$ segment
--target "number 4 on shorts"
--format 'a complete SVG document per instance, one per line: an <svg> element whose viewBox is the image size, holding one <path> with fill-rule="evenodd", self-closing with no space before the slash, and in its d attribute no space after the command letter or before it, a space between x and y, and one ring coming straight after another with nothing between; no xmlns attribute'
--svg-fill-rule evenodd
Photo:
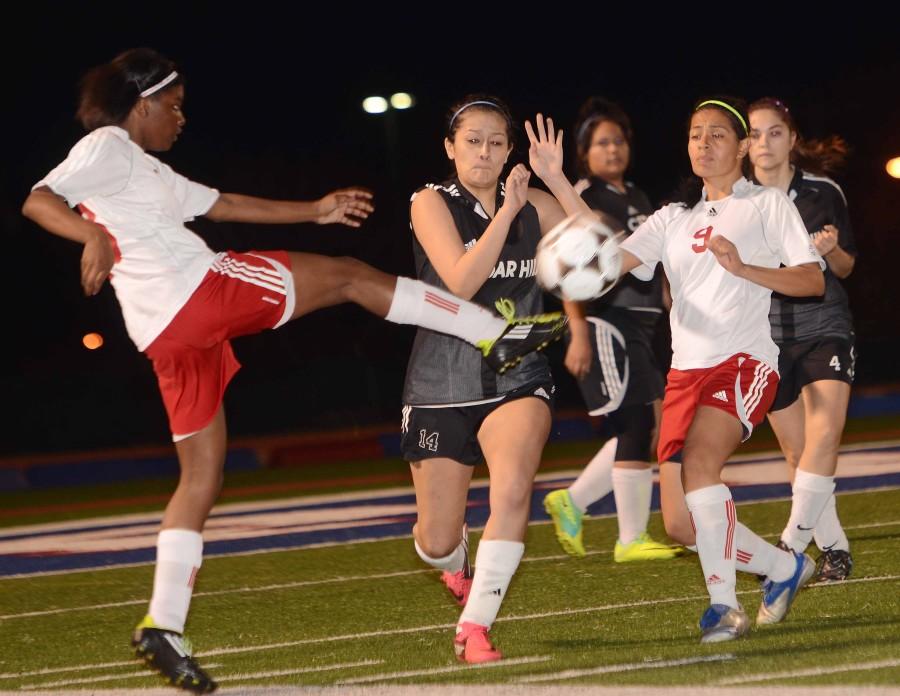
<svg viewBox="0 0 900 696"><path fill-rule="evenodd" d="M841 369L840 361L837 355L833 355L829 363L829 366L833 367L835 371L839 372Z"/></svg>

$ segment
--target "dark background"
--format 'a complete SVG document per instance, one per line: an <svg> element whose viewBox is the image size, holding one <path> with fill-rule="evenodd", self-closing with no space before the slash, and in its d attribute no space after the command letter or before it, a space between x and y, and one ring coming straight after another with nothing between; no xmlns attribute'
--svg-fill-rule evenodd
<svg viewBox="0 0 900 696"><path fill-rule="evenodd" d="M858 330L858 384L871 385L900 380L896 269L900 183L885 174L885 161L900 154L900 58L890 22L857 5L831 17L820 5L817 19L771 7L693 7L667 17L650 8L573 10L567 18L553 8L533 18L484 5L381 7L364 17L350 7L310 9L253 3L232 11L214 3L160 4L134 6L91 4L89 9L33 4L5 26L3 124L7 142L0 169L4 271L0 276L4 321L0 383L5 402L0 455L168 442L168 429L149 362L129 342L111 287L89 300L79 292L79 247L43 232L19 215L30 186L62 159L83 133L73 119L77 80L87 69L132 46L149 45L174 59L186 77L187 130L164 159L184 175L220 189L276 198L313 199L340 185L361 184L375 191L377 211L359 231L335 226L251 227L198 221L191 226L215 249L277 248L356 256L393 273L413 274L407 207L412 190L449 172L441 141L446 108L467 92L487 91L506 99L520 123L540 109L571 129L578 106L588 95L601 94L619 101L631 115L636 136L631 177L658 202L689 172L684 127L692 104L701 95L723 92L751 99L773 94L788 102L808 138L840 133L853 145L853 157L838 179L848 197L860 259L847 284ZM352 306L325 310L275 332L237 340L234 347L244 366L228 391L227 407L231 434L263 434L392 422L399 416L401 384L414 329L384 324ZM408 91L418 99L414 109L375 117L361 112L363 96ZM560 368L561 404L578 407L578 398L570 380ZM90 330L102 333L107 343L99 351L85 351L80 338Z"/></svg>

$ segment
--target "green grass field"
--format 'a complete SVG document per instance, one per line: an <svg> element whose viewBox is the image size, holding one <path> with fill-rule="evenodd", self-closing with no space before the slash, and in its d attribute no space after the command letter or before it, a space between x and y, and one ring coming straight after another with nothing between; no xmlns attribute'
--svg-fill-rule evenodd
<svg viewBox="0 0 900 696"><path fill-rule="evenodd" d="M458 610L432 570L425 570L406 538L269 553L206 559L198 582L187 629L200 660L224 687L268 685L533 683L672 686L853 684L890 686L900 684L900 489L841 495L839 505L857 564L852 579L842 584L812 587L802 592L784 624L753 630L746 640L701 647L696 623L707 602L696 555L666 562L615 565L610 554L617 533L614 518L591 519L585 524L590 556L576 561L563 555L548 524L533 525L528 532L526 555L491 634L508 659L479 669L457 664L451 643ZM152 566L144 566L0 580L0 690L139 689L163 684L133 660L128 644L131 627L142 617L151 584ZM739 519L773 539L789 514L787 501L739 505ZM761 596L754 578L740 577L739 596L753 618ZM654 515L650 532L662 537L659 515Z"/></svg>

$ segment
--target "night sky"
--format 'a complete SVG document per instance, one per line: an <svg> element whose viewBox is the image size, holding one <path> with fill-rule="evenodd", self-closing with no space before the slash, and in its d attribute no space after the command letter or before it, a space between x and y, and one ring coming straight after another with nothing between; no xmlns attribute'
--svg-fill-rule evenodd
<svg viewBox="0 0 900 696"><path fill-rule="evenodd" d="M254 227L197 221L192 226L214 250L268 248L353 255L394 273L413 273L407 206L410 193L427 180L443 179L449 171L441 143L447 106L468 92L485 91L506 99L519 123L541 109L568 130L583 99L597 93L621 102L631 116L636 134L631 178L658 202L689 172L684 129L691 105L699 96L722 92L752 99L771 94L787 101L808 138L840 133L854 147L849 166L836 177L847 195L860 258L847 286L857 326L860 385L900 381L900 365L895 357L900 331L894 276L900 241L897 207L900 182L885 175L885 161L900 154L900 52L885 20L865 16L791 17L773 7L745 9L737 19L730 8L698 7L680 15L654 16L649 9L624 16L609 8L575 12L569 20L496 11L486 6L429 5L427 14L442 13L442 22L422 23L423 5L408 11L385 6L365 17L344 7L321 15L256 3L230 14L219 4L91 5L92 17L65 7L31 7L32 20L7 23L2 51L5 91L3 115L7 144L0 171L5 268L2 278L4 317L0 386L6 394L0 454L167 442L168 431L150 365L128 339L110 286L90 300L81 295L78 276L79 247L39 230L18 213L31 185L62 159L83 133L73 119L77 79L88 69L135 45L154 47L175 61L186 76L187 128L173 150L161 157L184 175L223 190L277 198L313 199L336 187L359 183L375 191L377 212L359 231L335 226ZM226 399L232 434L260 434L393 421L399 414L400 391L413 329L389 326L350 306L323 311L276 332L237 340L236 351L244 365ZM408 91L418 100L410 111L370 117L359 108L363 96ZM80 337L91 330L103 333L107 343L97 352L83 349ZM569 379L559 371L564 405L579 406Z"/></svg>

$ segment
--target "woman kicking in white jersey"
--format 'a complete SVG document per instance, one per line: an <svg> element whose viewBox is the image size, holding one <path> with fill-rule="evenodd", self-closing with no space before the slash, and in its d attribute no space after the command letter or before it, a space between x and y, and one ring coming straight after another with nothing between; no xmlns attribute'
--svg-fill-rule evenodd
<svg viewBox="0 0 900 696"><path fill-rule="evenodd" d="M196 574L202 562L202 529L222 484L227 433L221 399L238 366L229 339L275 327L317 309L351 301L392 322L414 324L454 335L481 349L487 361L501 370L561 331L564 323L556 316L543 325L525 323L515 327L516 340L506 339L507 328L516 324L421 282L387 275L355 260L281 251L215 253L183 224L200 214L217 221L272 223L340 223L356 227L371 212L370 194L360 189L339 190L313 202L275 201L217 191L184 178L147 151L169 151L185 124L183 82L173 63L151 49L132 49L87 73L82 85L78 115L88 134L74 146L66 159L35 186L22 209L24 214L52 233L83 244L81 278L85 294L95 295L110 276L131 338L152 362L167 411L181 470L180 482L166 509L158 539L154 586L148 614L135 631L133 642L138 655L178 687L209 692L217 685L191 657L182 636Z"/></svg>
<svg viewBox="0 0 900 696"><path fill-rule="evenodd" d="M774 623L784 618L799 587L807 581L815 568L808 557L777 549L737 522L732 495L719 476L726 459L764 417L777 387L777 349L769 334L768 309L772 290L791 296L819 295L823 290L822 261L811 244L796 209L781 191L752 185L743 175L750 134L744 109L738 99L702 99L693 110L688 131L688 151L694 175L674 202L658 210L623 243L623 270L647 279L660 261L670 282L673 302L671 313L673 358L665 393L658 450L664 518L669 535L684 544L696 544L711 602L700 621L703 643L737 638L749 631L749 622L735 595L735 571L739 569L768 576L756 623Z"/></svg>

